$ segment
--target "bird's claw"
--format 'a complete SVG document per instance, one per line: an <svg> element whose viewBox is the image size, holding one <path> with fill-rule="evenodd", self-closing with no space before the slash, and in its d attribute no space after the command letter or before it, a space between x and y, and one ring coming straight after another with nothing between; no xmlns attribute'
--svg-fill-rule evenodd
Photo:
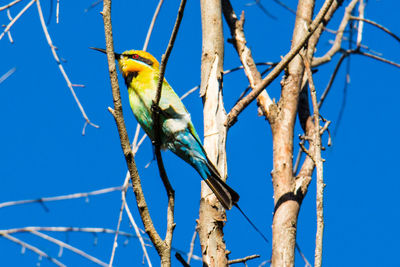
<svg viewBox="0 0 400 267"><path fill-rule="evenodd" d="M162 110L161 110L160 106L153 101L152 103L151 110L152 112L160 114Z"/></svg>

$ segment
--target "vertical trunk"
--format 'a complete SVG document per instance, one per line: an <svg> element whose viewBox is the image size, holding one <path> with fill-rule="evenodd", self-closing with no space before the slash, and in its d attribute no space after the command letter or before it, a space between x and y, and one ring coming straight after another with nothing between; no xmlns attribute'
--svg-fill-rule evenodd
<svg viewBox="0 0 400 267"><path fill-rule="evenodd" d="M225 149L226 141L226 128L223 126L226 119L226 113L223 106L222 89L222 82L224 43L222 28L221 5L220 0L201 0L201 10L203 41L202 61L201 74L201 96L203 97L204 109L204 146L209 158L217 168L222 178L226 177L227 170ZM208 266L227 266L227 262L226 247L223 238L223 227L226 216L225 211L212 192L204 182L202 182L200 207L198 229L204 263Z"/></svg>
<svg viewBox="0 0 400 267"><path fill-rule="evenodd" d="M282 82L281 98L278 104L278 112L277 119L271 124L273 135L273 170L272 174L273 178L275 210L272 229L273 233L272 262L271 266L294 266L294 258L296 239L297 222L302 196L297 194L295 179L293 173L293 134L298 101L304 69L301 57L297 55L288 66L286 76ZM299 0L294 31L293 33L292 48L307 32L307 26L311 22L314 6L314 0Z"/></svg>

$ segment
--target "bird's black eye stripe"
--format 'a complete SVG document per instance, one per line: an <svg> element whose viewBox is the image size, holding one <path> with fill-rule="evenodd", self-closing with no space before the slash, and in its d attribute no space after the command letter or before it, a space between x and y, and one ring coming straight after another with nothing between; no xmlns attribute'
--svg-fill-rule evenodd
<svg viewBox="0 0 400 267"><path fill-rule="evenodd" d="M131 54L129 55L125 55L129 58L137 60L142 62L150 66L153 66L153 62L149 59L139 56L141 55L135 54Z"/></svg>

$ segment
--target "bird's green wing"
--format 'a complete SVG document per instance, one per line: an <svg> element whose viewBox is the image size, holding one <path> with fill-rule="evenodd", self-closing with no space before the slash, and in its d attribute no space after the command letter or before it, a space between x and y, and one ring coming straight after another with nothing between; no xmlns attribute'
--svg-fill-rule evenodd
<svg viewBox="0 0 400 267"><path fill-rule="evenodd" d="M166 117L174 118L183 117L188 118L188 129L190 133L194 136L197 142L201 145L201 141L194 127L192 121L191 123L190 115L181 100L165 79L163 85L161 97L159 105Z"/></svg>

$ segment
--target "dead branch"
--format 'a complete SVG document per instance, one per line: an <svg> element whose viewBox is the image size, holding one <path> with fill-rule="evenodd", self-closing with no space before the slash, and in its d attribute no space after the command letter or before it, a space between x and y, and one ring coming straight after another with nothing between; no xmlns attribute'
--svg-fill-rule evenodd
<svg viewBox="0 0 400 267"><path fill-rule="evenodd" d="M229 129L236 121L239 114L261 93L271 82L277 78L280 73L287 65L299 52L317 28L322 21L325 15L328 11L334 0L326 0L321 8L319 12L311 24L308 28L308 32L302 36L301 40L299 40L295 46L288 52L278 64L262 81L257 87L244 98L241 100L232 108L227 117L226 125Z"/></svg>
<svg viewBox="0 0 400 267"><path fill-rule="evenodd" d="M374 21L367 19L359 17L350 16L351 21L352 20L356 20L365 22L378 28L382 30L391 36L399 42L400 42L400 37L392 32L392 31L378 23Z"/></svg>
<svg viewBox="0 0 400 267"><path fill-rule="evenodd" d="M167 218L167 228L162 254L160 254L162 266L171 266L171 247L173 231L175 227L174 218L175 192L170 183L165 170L161 154L161 131L162 131L160 122L159 103L161 98L162 88L166 66L174 44L183 16L184 9L186 4L186 0L182 0L180 4L176 20L166 51L162 56L160 67L160 72L155 98L153 101L153 105L157 108L153 108L153 115L152 113L154 127L155 139L153 143L155 147L155 153L161 179L167 192L168 201Z"/></svg>
<svg viewBox="0 0 400 267"><path fill-rule="evenodd" d="M313 57L316 50L316 47L322 34L324 31L332 33L336 35L337 35L338 32L329 30L326 26L330 21L337 10L342 4L344 0L335 0L328 11L325 15L323 20L309 40L307 50L307 54L310 61Z"/></svg>
<svg viewBox="0 0 400 267"><path fill-rule="evenodd" d="M142 50L145 51L146 51L154 26L156 20L160 10L163 3L163 0L160 0L154 12L152 20L150 24ZM137 126L135 131L135 135L132 143L133 145L133 150L136 150L137 152L137 142L139 134L141 128L139 123L137 123ZM146 134L145 136L141 139L145 138Z"/></svg>
<svg viewBox="0 0 400 267"><path fill-rule="evenodd" d="M12 68L0 77L0 84L6 80L8 78L16 71L16 67L14 67Z"/></svg>
<svg viewBox="0 0 400 267"><path fill-rule="evenodd" d="M125 210L135 231L136 235L138 238L142 248L145 257L149 267L153 266L152 265L149 257L147 251L143 238L140 233L139 229L132 215L126 202L126 195L129 184L130 174L129 176L129 171L128 171L125 178L124 183L122 187L121 194L121 204L119 216L117 225L117 229L115 232L114 240L113 245L112 252L108 266L112 266L115 254L116 249L118 245L117 240L118 240L118 236L120 233L119 228L120 230L120 223L121 225L123 211Z"/></svg>
<svg viewBox="0 0 400 267"><path fill-rule="evenodd" d="M6 32L7 33L9 31L14 24L29 8L29 7L33 5L33 3L37 0L32 0L13 18L15 19L11 20L2 33L1 35L0 33L0 40L2 39ZM0 8L0 11L6 8L8 8L7 6ZM16 1L12 2L15 3L16 3Z"/></svg>
<svg viewBox="0 0 400 267"><path fill-rule="evenodd" d="M114 103L114 118L116 122L122 148L130 174L133 190L134 191L138 208L146 232L149 236L157 251L160 255L165 248L165 244L156 231L150 215L148 207L144 197L143 191L141 185L140 177L138 173L134 157L131 150L130 143L123 116L121 99L118 82L113 45L111 17L111 0L103 0L103 9L102 13L104 22L105 33L106 39L107 57L109 68L112 92Z"/></svg>
<svg viewBox="0 0 400 267"><path fill-rule="evenodd" d="M29 244L19 239L7 234L0 234L0 235L9 240L20 245L24 248L26 248L37 254L41 257L47 258L47 259L55 264L60 267L66 267L66 265L65 265L56 259L50 256L46 253L36 247Z"/></svg>
<svg viewBox="0 0 400 267"><path fill-rule="evenodd" d="M31 233L41 238L57 245L61 247L61 248L65 248L87 259L104 267L105 267L109 266L104 262L88 254L83 251L72 246L64 242L45 234L37 231L32 231Z"/></svg>
<svg viewBox="0 0 400 267"><path fill-rule="evenodd" d="M360 20L358 24L357 35L357 39L356 44L358 49L361 45L361 43L363 35L364 21ZM359 15L360 18L362 19L364 18L364 14L366 3L364 3L364 0L360 0L359 3L358 9ZM350 18L351 20L351 15Z"/></svg>
<svg viewBox="0 0 400 267"><path fill-rule="evenodd" d="M310 87L310 91L312 102L314 114L313 113L314 121L314 133L312 143L313 141L314 150L313 159L314 159L317 171L317 195L316 199L317 211L317 230L316 237L315 258L314 267L321 267L322 263L323 235L324 224L323 211L323 191L324 187L323 176L323 161L321 157L321 140L319 118L320 117L315 87L312 76L311 65L306 55L304 55L303 58L304 63L308 81Z"/></svg>
<svg viewBox="0 0 400 267"><path fill-rule="evenodd" d="M47 202L63 200L81 198L86 198L90 196L97 195L99 195L116 191L120 191L124 188L122 186L119 186L115 187L111 187L93 191L80 193L76 193L65 195L51 197L47 197L35 199L25 200L11 201L0 203L0 209L6 207L25 204L34 203L43 203Z"/></svg>
<svg viewBox="0 0 400 267"><path fill-rule="evenodd" d="M228 265L232 265L238 263L242 263L246 264L247 261L258 258L261 256L259 255L251 255L240 259L230 260L228 261Z"/></svg>
<svg viewBox="0 0 400 267"><path fill-rule="evenodd" d="M337 31L336 37L334 43L328 52L324 55L320 57L314 57L312 61L312 67L315 67L325 63L329 62L336 53L340 51L344 32L347 26L351 16L351 12L352 12L359 0L352 0L347 7L346 6L345 12L339 27Z"/></svg>
<svg viewBox="0 0 400 267"><path fill-rule="evenodd" d="M21 1L22 0L16 0L14 1L9 3L1 7L0 6L0 11L5 10L3 9L8 9L14 5Z"/></svg>
<svg viewBox="0 0 400 267"><path fill-rule="evenodd" d="M145 51L147 50L147 48L152 32L154 25L160 10L164 0L160 0L157 6L153 15L152 20L150 24L142 50Z"/></svg>
<svg viewBox="0 0 400 267"><path fill-rule="evenodd" d="M83 128L82 134L84 135L86 126L88 124L96 128L99 128L99 126L91 122L85 112L83 107L80 102L73 88L73 86L69 78L66 73L62 64L58 56L54 45L53 44L47 28L46 24L44 20L42 9L40 5L40 1L39 0L35 0L37 4L37 7L40 20L47 42L51 49L54 58L57 63L61 73L63 76L72 95L73 95L74 99L80 110L82 115L86 121Z"/></svg>
<svg viewBox="0 0 400 267"><path fill-rule="evenodd" d="M197 235L197 226L196 224L196 228L193 235L190 243L190 247L187 260L186 262L190 265L190 262L193 255L193 253L195 242Z"/></svg>
<svg viewBox="0 0 400 267"><path fill-rule="evenodd" d="M377 60L388 64L396 67L400 68L400 64L382 57L358 50L358 49L354 50L346 50L346 52L352 54L361 55Z"/></svg>
<svg viewBox="0 0 400 267"><path fill-rule="evenodd" d="M244 12L242 12L241 18L242 19L238 20L236 15L229 0L223 0L222 3L223 13L226 21L229 25L233 44L236 50L241 61L247 77L249 81L251 88L254 90L259 83L261 83L262 79L261 75L257 69L255 62L252 56L251 51L246 44L246 39L243 28L244 26ZM270 107L274 104L265 89L257 97L257 103L263 112L263 113L267 119L268 117Z"/></svg>
<svg viewBox="0 0 400 267"><path fill-rule="evenodd" d="M334 70L326 87L323 93L320 98L318 105L319 110L320 109L326 98L332 86L338 72L342 63L344 60L349 54L347 53L342 53L342 54L339 60L336 65Z"/></svg>
<svg viewBox="0 0 400 267"><path fill-rule="evenodd" d="M61 227L59 226L55 227L33 226L28 226L30 227L14 228L4 230L0 230L0 235L4 234L25 233L25 232L30 233L34 231L49 232L76 232L93 233L97 233L114 234L117 232L114 230L106 228L84 227ZM131 234L126 232L120 231L119 234L128 237L135 237L135 236Z"/></svg>

